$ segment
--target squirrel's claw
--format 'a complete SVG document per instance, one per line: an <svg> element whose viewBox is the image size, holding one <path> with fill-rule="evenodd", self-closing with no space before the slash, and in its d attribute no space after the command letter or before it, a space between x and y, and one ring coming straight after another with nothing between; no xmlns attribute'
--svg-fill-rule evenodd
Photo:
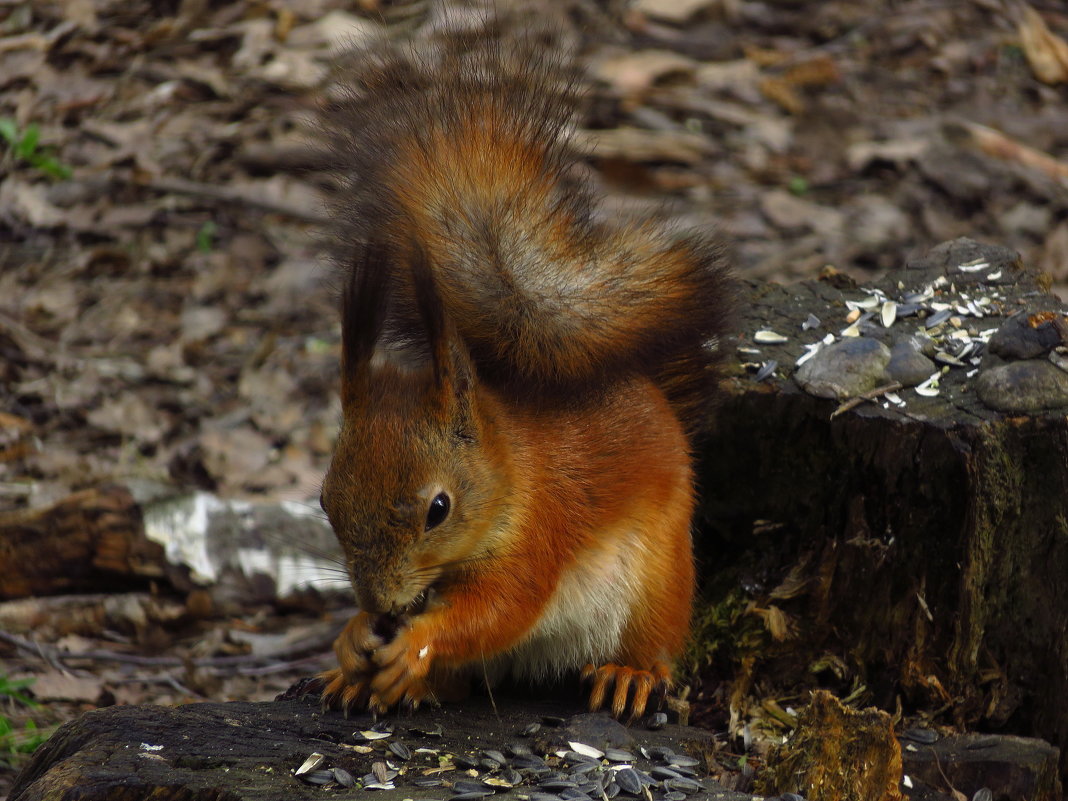
<svg viewBox="0 0 1068 801"><path fill-rule="evenodd" d="M371 660L371 653L382 644L382 639L372 631L373 617L362 611L352 617L333 644L339 667L322 673L318 677L325 685L321 695L323 708L340 708L347 716L350 712L366 708L371 695L370 681L375 668Z"/></svg>
<svg viewBox="0 0 1068 801"><path fill-rule="evenodd" d="M366 676L352 681L339 669L332 669L319 674L318 678L324 682L325 686L321 694L322 709L336 708L341 710L347 716L351 711L364 708L369 694L369 684Z"/></svg>
<svg viewBox="0 0 1068 801"><path fill-rule="evenodd" d="M600 709L605 703L609 688L613 688L611 707L613 717L622 718L629 705L629 720L632 721L644 713L650 695L654 688L666 690L670 682L670 670L664 663L656 662L650 670L638 670L624 665L608 664L597 667L591 664L584 667L582 673L582 679L592 679L593 685L591 689L589 707L593 711Z"/></svg>

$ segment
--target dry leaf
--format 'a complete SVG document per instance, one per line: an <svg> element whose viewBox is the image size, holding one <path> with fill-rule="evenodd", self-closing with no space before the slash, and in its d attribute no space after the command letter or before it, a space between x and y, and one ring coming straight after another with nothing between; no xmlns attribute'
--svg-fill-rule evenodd
<svg viewBox="0 0 1068 801"><path fill-rule="evenodd" d="M805 107L800 95L796 92L793 84L783 78L775 77L769 77L760 81L759 86L761 93L768 99L776 103L789 113L796 115L801 114Z"/></svg>
<svg viewBox="0 0 1068 801"><path fill-rule="evenodd" d="M582 130L575 133L573 140L580 150L592 153L595 158L618 158L635 162L652 161L666 161L687 164L696 163L714 150L712 144L705 136L679 131L654 131L632 128L619 128L607 130Z"/></svg>
<svg viewBox="0 0 1068 801"><path fill-rule="evenodd" d="M679 76L688 77L693 75L697 65L693 60L673 52L661 50L645 50L606 58L599 61L594 70L595 77L612 87L617 94L624 96L640 94L666 78Z"/></svg>
<svg viewBox="0 0 1068 801"><path fill-rule="evenodd" d="M1018 25L1018 32L1025 55L1036 77L1044 83L1053 84L1068 81L1068 42L1052 33L1041 16L1028 5L1023 5L1023 18Z"/></svg>
<svg viewBox="0 0 1068 801"><path fill-rule="evenodd" d="M33 693L38 700L63 700L95 703L100 696L103 688L103 680L98 677L80 677L56 671L51 671L38 675L32 687Z"/></svg>
<svg viewBox="0 0 1068 801"><path fill-rule="evenodd" d="M688 22L699 13L726 5L721 0L635 0L632 9L654 19L673 24L682 24Z"/></svg>

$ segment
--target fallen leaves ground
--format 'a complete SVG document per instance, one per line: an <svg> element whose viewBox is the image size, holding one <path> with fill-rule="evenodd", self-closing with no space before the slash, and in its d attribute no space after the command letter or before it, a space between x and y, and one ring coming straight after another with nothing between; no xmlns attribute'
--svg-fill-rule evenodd
<svg viewBox="0 0 1068 801"><path fill-rule="evenodd" d="M152 0L7 0L0 10L0 512L42 506L74 490L106 481L150 480L204 488L226 496L314 499L336 429L337 319L315 232L336 180L315 158L312 119L326 87L335 44L376 35L426 37L445 24L479 25L477 13L459 4L326 0L160 1ZM732 0L605 2L499 3L502 16L555 27L548 46L572 50L586 69L588 94L575 142L593 148L588 175L607 194L606 211L665 205L682 225L718 224L734 243L739 272L748 278L787 281L812 275L825 265L869 277L940 241L965 235L1009 245L1060 284L1068 283L1068 109L1064 54L1068 14L1059 2L1026 6L991 0L951 3L932 0L763 3ZM45 718L72 714L103 699L177 701L189 695L127 667L122 672L45 673L39 686L68 701ZM269 697L284 681L238 679L210 688L212 697ZM233 643L206 625L158 648ZM253 625L265 631L304 624L263 611ZM26 667L11 646L0 643L6 671ZM130 652L147 644L116 633ZM19 705L0 712L26 717Z"/></svg>

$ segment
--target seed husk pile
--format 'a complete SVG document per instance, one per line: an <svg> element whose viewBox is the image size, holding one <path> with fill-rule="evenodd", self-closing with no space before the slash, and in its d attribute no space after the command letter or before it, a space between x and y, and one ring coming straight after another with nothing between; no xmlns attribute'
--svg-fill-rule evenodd
<svg viewBox="0 0 1068 801"><path fill-rule="evenodd" d="M579 741L569 742L567 748L538 754L524 740L537 732L540 724L531 724L516 732L516 739L500 748L453 754L438 748L412 746L389 722L381 722L370 729L353 733L352 744L344 744L365 760L370 760L371 771L356 779L345 767L332 766L318 754L313 767L296 774L300 780L317 785L357 786L367 791L394 789L406 786L423 789L441 788L440 801L476 801L510 789L531 801L589 801L617 798L642 798L648 801L683 801L692 795L714 789L698 771L700 760L665 746L640 747L632 751L619 748L600 749ZM427 732L412 728L408 732L425 741Z"/></svg>

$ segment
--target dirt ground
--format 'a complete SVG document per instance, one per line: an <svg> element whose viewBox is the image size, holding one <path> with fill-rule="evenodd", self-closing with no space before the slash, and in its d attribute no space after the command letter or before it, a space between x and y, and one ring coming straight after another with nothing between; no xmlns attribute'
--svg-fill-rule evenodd
<svg viewBox="0 0 1068 801"><path fill-rule="evenodd" d="M425 42L447 26L486 27L485 13L472 5L368 0L158 0L5 0L0 9L0 515L41 507L83 487L145 479L233 496L315 501L337 427L338 319L317 236L327 199L340 181L315 159L313 119L328 87L336 44L386 35ZM586 94L575 137L590 179L606 196L604 211L661 207L682 226L718 226L733 244L738 273L748 279L786 281L810 277L829 264L865 281L939 242L963 235L1011 246L1058 285L1068 284L1068 14L1061 2L877 0L634 0L542 0L502 3L495 23L505 30L535 26L548 46L572 54L584 69ZM1 676L40 675L37 710L0 697L0 715L45 726L100 703L268 698L324 662L296 662L268 675L198 675L171 666L88 661L73 676L0 640ZM268 634L316 624L324 610L313 605L137 635L101 629L95 640L129 655L228 655L243 651L234 629ZM0 748L0 798L7 781Z"/></svg>

